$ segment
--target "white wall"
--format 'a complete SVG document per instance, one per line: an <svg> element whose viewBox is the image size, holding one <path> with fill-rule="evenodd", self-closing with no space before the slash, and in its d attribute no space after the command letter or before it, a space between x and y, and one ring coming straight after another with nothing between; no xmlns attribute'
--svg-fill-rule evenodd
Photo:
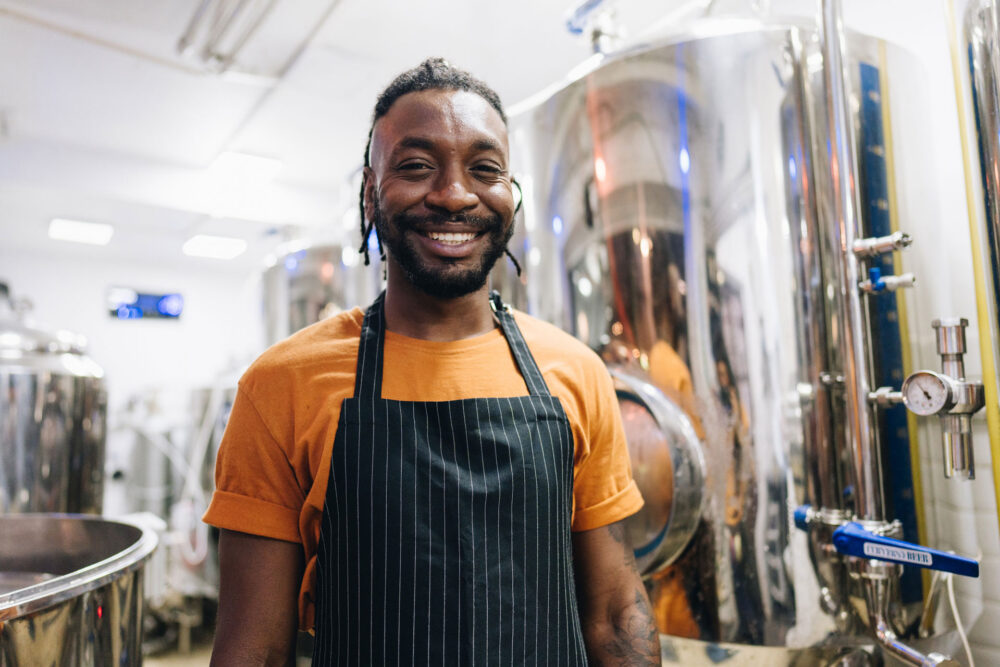
<svg viewBox="0 0 1000 667"><path fill-rule="evenodd" d="M134 393L154 388L177 393L209 385L221 374L244 369L263 348L263 325L258 273L227 269L224 262L206 260L203 265L180 257L176 266L149 266L111 258L102 259L98 248L92 261L61 257L55 245L52 254L30 256L9 248L0 249L0 279L9 283L13 297L27 297L34 302L33 318L42 326L72 330L88 337L90 356L105 369L111 417ZM185 299L184 311L178 320L156 319L118 320L110 316L104 299L109 286L124 286L155 293L180 292Z"/></svg>

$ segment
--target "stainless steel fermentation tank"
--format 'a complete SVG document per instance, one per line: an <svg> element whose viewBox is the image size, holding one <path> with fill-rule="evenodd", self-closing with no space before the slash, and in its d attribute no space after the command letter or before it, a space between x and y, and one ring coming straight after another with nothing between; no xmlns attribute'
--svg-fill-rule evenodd
<svg viewBox="0 0 1000 667"><path fill-rule="evenodd" d="M142 664L143 604L142 567L158 543L155 534L132 525L102 520L95 517L24 514L13 516L0 516L0 667L108 665L130 667Z"/></svg>
<svg viewBox="0 0 1000 667"><path fill-rule="evenodd" d="M82 336L64 331L52 332L32 325L26 314L18 309L8 296L6 284L0 287L0 514L31 512L64 512L100 514L102 510L106 427L105 421L107 401L102 369L84 353L86 344Z"/></svg>
<svg viewBox="0 0 1000 667"><path fill-rule="evenodd" d="M882 41L840 30L837 15L826 13L826 32L814 25L781 25L717 20L696 25L689 35L591 60L586 73L556 86L511 120L511 151L526 203L511 247L524 258L525 274L519 281L508 268L497 268L492 280L514 305L569 330L603 356L616 378L636 476L648 503L628 527L663 633L664 664L880 664L898 659L937 665L958 643L920 615L925 597L918 570L839 553L834 545L845 526L915 541L918 537L910 433L898 391L903 375L903 357L911 347L895 290L913 283L911 276L894 276L894 253L910 240L893 229L897 190L905 189L893 169L892 134L920 124L893 127L889 93L920 84L920 72L906 53ZM931 205L932 192L906 191L911 209ZM894 140L920 142L919 132Z"/></svg>
<svg viewBox="0 0 1000 667"><path fill-rule="evenodd" d="M279 253L263 275L263 296L267 344L271 345L304 327L341 311L371 303L381 290L380 269L378 265L376 251L372 249L373 265L365 266L356 248L334 243L314 243L302 242Z"/></svg>
<svg viewBox="0 0 1000 667"><path fill-rule="evenodd" d="M953 55L960 64L964 55L969 70L972 98L972 109L978 141L980 174L984 200L985 228L973 236L974 252L980 256L983 266L979 284L982 288L984 310L980 314L980 337L985 340L1000 340L1000 206L1000 84L1000 12L996 0L971 0L966 7L963 30L963 51ZM987 361L992 361L992 397L987 383L987 415L990 428L996 500L1000 506L1000 408L996 408L999 393L997 347L991 357L983 354ZM983 377L988 384L990 378Z"/></svg>

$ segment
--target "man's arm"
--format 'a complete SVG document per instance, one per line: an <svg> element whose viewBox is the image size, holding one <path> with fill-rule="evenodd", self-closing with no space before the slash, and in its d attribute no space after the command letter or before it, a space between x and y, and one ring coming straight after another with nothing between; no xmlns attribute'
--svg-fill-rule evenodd
<svg viewBox="0 0 1000 667"><path fill-rule="evenodd" d="M302 574L303 562L301 545L222 529L219 542L220 587L217 626L211 662L211 667L242 666L278 666L293 665L298 624L297 601Z"/></svg>
<svg viewBox="0 0 1000 667"><path fill-rule="evenodd" d="M588 658L591 664L603 666L644 666L661 664L659 640L648 597L637 571L631 548L627 543L623 524L619 522L601 528L573 533L574 567L579 608Z"/></svg>

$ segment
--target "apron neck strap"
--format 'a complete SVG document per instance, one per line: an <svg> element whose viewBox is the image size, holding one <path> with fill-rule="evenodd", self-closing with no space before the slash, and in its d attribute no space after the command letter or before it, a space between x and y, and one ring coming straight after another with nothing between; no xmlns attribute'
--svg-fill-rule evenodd
<svg viewBox="0 0 1000 667"><path fill-rule="evenodd" d="M549 396L550 392L544 379L510 311L510 307L503 303L498 292L494 289L490 295L490 304L499 323L528 389L530 396Z"/></svg>
<svg viewBox="0 0 1000 667"><path fill-rule="evenodd" d="M384 292L382 292L365 313L361 334L358 354L354 398L381 398L383 370L385 326L384 319ZM523 377L530 395L535 396L550 396L549 389L507 305L503 303L498 292L494 290L490 295L490 305L512 352L517 366Z"/></svg>
<svg viewBox="0 0 1000 667"><path fill-rule="evenodd" d="M357 361L354 397L359 398L377 399L381 398L381 393L383 369L383 354L385 329L384 322L384 300L385 292L383 291L366 311L361 332Z"/></svg>

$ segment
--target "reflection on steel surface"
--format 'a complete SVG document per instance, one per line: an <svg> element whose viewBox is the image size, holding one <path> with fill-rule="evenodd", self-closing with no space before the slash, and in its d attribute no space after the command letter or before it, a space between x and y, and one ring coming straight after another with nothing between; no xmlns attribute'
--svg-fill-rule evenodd
<svg viewBox="0 0 1000 667"><path fill-rule="evenodd" d="M700 521L704 499L705 464L702 451L702 442L690 417L637 369L613 365L609 369L615 381L621 413L630 453L634 477L645 502L644 507L626 521L626 528L640 572L645 575L655 574L674 562L691 541Z"/></svg>
<svg viewBox="0 0 1000 667"><path fill-rule="evenodd" d="M155 534L130 525L91 518L26 514L0 517L0 569L4 574L0 580L0 667L15 667L25 665L141 665L142 616L143 612L142 566L157 544Z"/></svg>
<svg viewBox="0 0 1000 667"><path fill-rule="evenodd" d="M525 205L511 246L526 261L523 280L501 265L492 278L507 300L585 340L611 366L642 378L687 417L704 451L704 501L690 540L647 580L662 632L709 642L775 648L773 664L788 663L805 648L832 641L854 656L849 644L872 643L863 612L865 591L829 546L832 529L859 509L844 392L844 307L837 267L841 252L822 227L830 222L820 208L831 196L822 51L817 27L716 22L702 26L689 37L612 56L511 121L512 160L525 190ZM668 478L677 502L677 472L648 466L650 448L676 444L644 435L629 442L639 487L663 489L648 517L636 519L632 536L647 537L661 518ZM850 35L845 68L857 80L861 63L909 76L910 60L879 40ZM822 522L808 535L791 530L790 510L807 501L826 509ZM634 405L623 407L628 427L641 432L649 419Z"/></svg>
<svg viewBox="0 0 1000 667"><path fill-rule="evenodd" d="M274 264L265 270L263 276L264 313L267 345L273 344L304 327L345 310L358 306L365 306L374 300L381 289L381 269L373 252L373 264L366 267L356 249L333 244L315 244L293 249L277 258Z"/></svg>
<svg viewBox="0 0 1000 667"><path fill-rule="evenodd" d="M83 338L68 332L52 333L30 326L10 307L3 293L0 297L0 514L27 512L66 512L100 514L103 500L106 395L102 369L84 354Z"/></svg>
<svg viewBox="0 0 1000 667"><path fill-rule="evenodd" d="M973 106L978 134L981 173L985 202L986 222L991 262L993 309L1000 308L1000 220L1000 13L995 0L974 0L968 3L964 20L965 51L968 59L973 98Z"/></svg>

